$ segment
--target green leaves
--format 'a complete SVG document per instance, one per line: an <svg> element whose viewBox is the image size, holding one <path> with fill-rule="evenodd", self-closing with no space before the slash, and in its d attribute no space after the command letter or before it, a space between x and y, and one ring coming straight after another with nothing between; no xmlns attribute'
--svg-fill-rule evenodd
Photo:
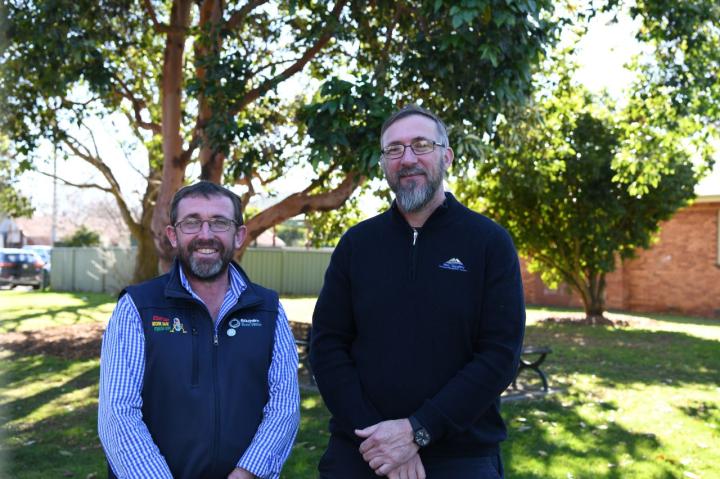
<svg viewBox="0 0 720 479"><path fill-rule="evenodd" d="M693 188L698 178L693 169L692 156L681 136L689 131L666 126L681 124L668 99L630 99L621 111L589 93L570 79L572 68L559 59L546 70L560 75L552 91L545 90L537 102L514 112L498 123L494 151L486 157L474 178L459 180L459 193L468 201L481 197L473 203L510 230L521 253L530 259L531 270L540 272L548 285L563 282L578 292L585 302L588 312L602 306L604 274L614 269L618 258L632 257L637 248L648 247L661 222L694 197ZM538 77L538 84L546 85L545 77Z"/></svg>
<svg viewBox="0 0 720 479"><path fill-rule="evenodd" d="M367 77L361 77L359 82L355 83L337 78L330 78L323 85L314 102L304 106L298 113L298 120L304 123L307 133L311 139L309 147L311 151L310 160L313 167L338 163L343 171L357 171L368 176L373 176L379 173L377 166L380 157L379 134L382 123L393 110L393 106L389 99L378 93L377 88Z"/></svg>

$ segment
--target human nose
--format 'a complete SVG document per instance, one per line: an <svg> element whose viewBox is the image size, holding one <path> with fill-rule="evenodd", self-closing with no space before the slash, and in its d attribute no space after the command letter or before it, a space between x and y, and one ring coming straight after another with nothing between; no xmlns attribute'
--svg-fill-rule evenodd
<svg viewBox="0 0 720 479"><path fill-rule="evenodd" d="M197 234L198 236L205 237L210 237L214 236L210 228L210 222L207 220L203 220L205 221L202 221L200 230Z"/></svg>
<svg viewBox="0 0 720 479"><path fill-rule="evenodd" d="M417 157L412 149L411 145L403 145L404 149L403 153L400 159L401 164L411 164L417 162Z"/></svg>

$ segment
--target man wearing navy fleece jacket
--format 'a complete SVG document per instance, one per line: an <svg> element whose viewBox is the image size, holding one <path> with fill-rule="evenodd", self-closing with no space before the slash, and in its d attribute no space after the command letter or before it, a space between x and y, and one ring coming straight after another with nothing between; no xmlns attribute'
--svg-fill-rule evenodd
<svg viewBox="0 0 720 479"><path fill-rule="evenodd" d="M391 478L475 479L504 477L498 446L507 433L499 411L500 395L513 379L521 354L525 317L520 270L516 251L507 232L489 219L466 208L442 188L444 174L454 158L444 125L437 116L414 105L394 113L384 124L381 133L382 167L396 198L389 210L350 229L341 239L331 259L313 317L311 364L321 393L331 413L329 445L319 464L320 478L348 479L384 476Z"/></svg>

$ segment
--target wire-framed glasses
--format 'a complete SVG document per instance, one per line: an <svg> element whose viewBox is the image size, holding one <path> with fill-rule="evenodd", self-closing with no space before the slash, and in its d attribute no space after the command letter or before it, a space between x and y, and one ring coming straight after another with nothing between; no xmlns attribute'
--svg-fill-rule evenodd
<svg viewBox="0 0 720 479"><path fill-rule="evenodd" d="M179 228L184 234L193 234L201 231L203 223L207 222L211 232L225 232L229 230L232 225L237 223L235 221L227 218L220 217L206 220L202 220L197 218L190 218L180 221L175 224L175 227Z"/></svg>
<svg viewBox="0 0 720 479"><path fill-rule="evenodd" d="M419 139L407 144L392 144L387 146L381 150L384 157L390 159L396 159L403 156L406 148L410 147L415 155L424 155L433 152L436 146L444 147L446 145L427 139Z"/></svg>

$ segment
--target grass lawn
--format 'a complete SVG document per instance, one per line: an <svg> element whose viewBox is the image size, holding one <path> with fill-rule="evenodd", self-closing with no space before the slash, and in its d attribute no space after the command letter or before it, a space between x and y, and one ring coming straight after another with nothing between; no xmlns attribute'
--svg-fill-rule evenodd
<svg viewBox="0 0 720 479"><path fill-rule="evenodd" d="M59 326L101 321L107 321L114 307L116 297L107 294L97 293L68 293L40 292L16 290L1 290L0 295L0 333L37 330L50 326Z"/></svg>
<svg viewBox="0 0 720 479"><path fill-rule="evenodd" d="M553 347L545 367L555 392L542 399L505 403L503 409L510 435L502 448L508 479L651 478L720 478L720 321L666 316L623 316L631 325L624 328L594 328L569 324L542 324L533 320L545 316L564 316L568 311L530 309L526 343ZM105 477L104 459L95 433L98 366L97 359L69 361L50 356L24 355L7 350L0 352L0 420L2 437L0 478ZM0 327L2 332L21 331L92 321L106 321L115 299L104 295L0 291ZM315 467L328 437L326 432L327 412L318 394L303 392L301 430L282 477L303 479L315 477ZM290 319L309 319L315 298L290 298L282 300Z"/></svg>

